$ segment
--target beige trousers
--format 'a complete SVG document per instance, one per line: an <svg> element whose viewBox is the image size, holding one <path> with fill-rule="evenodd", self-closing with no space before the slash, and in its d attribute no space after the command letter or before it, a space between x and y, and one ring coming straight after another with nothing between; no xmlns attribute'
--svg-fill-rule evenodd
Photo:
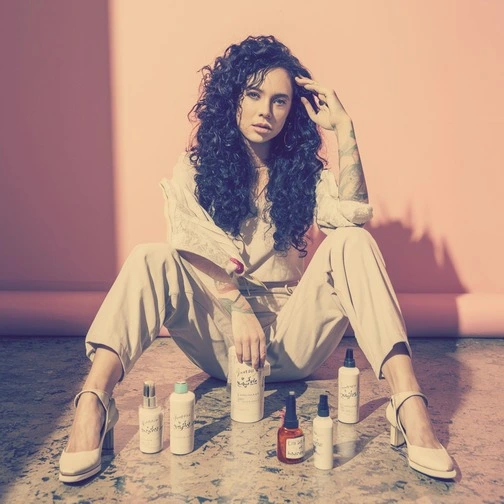
<svg viewBox="0 0 504 504"><path fill-rule="evenodd" d="M367 231L356 226L336 229L320 245L298 285L293 288L272 286L267 289L243 285L242 291L249 301L265 331L267 342L267 359L272 367L269 381L287 381L306 378L329 357L341 340L350 321L358 343L377 376L381 377L381 366L395 344L404 343L411 354L400 309L377 244ZM230 316L208 290L192 266L166 243L138 245L128 257L96 316L86 338L86 353L92 360L97 345L103 345L117 352L126 375L143 352L157 336L162 325L167 327L175 342L196 365L212 376L224 380L227 374L227 348L233 344Z"/></svg>

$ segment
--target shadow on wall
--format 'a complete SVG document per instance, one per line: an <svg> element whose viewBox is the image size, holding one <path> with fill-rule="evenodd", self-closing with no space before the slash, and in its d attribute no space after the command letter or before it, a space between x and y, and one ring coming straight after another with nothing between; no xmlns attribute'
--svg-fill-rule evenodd
<svg viewBox="0 0 504 504"><path fill-rule="evenodd" d="M414 238L414 229L407 224L397 220L374 226L372 220L366 227L378 244L384 258L387 270L399 300L410 333L416 335L431 336L447 335L454 336L460 334L459 319L457 304L457 297L467 291L459 277L447 247L444 243L437 245L427 231L419 238ZM310 261L315 251L325 236L318 228L311 228L309 235L312 241L309 246L306 264ZM417 333L418 328L423 332Z"/></svg>
<svg viewBox="0 0 504 504"><path fill-rule="evenodd" d="M419 239L413 239L413 229L400 221L391 221L375 227L371 223L368 229L378 243L384 257L391 280L397 292L426 293L446 293L461 294L467 291L458 276L448 250L445 244L441 244L441 250L436 253L436 246L427 232Z"/></svg>
<svg viewBox="0 0 504 504"><path fill-rule="evenodd" d="M116 274L116 246L112 141L108 9L108 2L70 2L55 0L49 3L5 2L0 7L0 58L7 71L3 74L0 101L0 163L1 175L0 196L0 233L3 245L0 249L0 290L108 290Z"/></svg>
<svg viewBox="0 0 504 504"><path fill-rule="evenodd" d="M400 221L391 221L375 227L370 226L369 230L379 245L386 263L387 270L398 296L409 334L417 336L455 336L461 334L459 310L457 304L457 297L468 291L459 278L448 249L444 242L437 246L427 231L418 239L413 237L413 229Z"/></svg>

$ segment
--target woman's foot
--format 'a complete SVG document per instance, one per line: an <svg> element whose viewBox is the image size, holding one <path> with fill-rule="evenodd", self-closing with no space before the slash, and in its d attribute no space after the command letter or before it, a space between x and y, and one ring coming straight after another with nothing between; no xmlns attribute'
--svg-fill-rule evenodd
<svg viewBox="0 0 504 504"><path fill-rule="evenodd" d="M59 480L65 483L74 483L82 481L98 473L101 469L102 450L113 449L113 430L119 415L114 401L105 391L94 389L85 389L75 397L76 413L68 445L61 455L59 463Z"/></svg>
<svg viewBox="0 0 504 504"><path fill-rule="evenodd" d="M105 421L105 410L98 398L94 393L85 393L80 396L77 406L75 416L66 450L67 453L71 453L94 450L99 447L100 443L102 429Z"/></svg>
<svg viewBox="0 0 504 504"><path fill-rule="evenodd" d="M442 447L435 434L427 408L422 397L416 396L412 396L403 403L399 410L399 414L400 420L411 444L417 446L425 448L438 449Z"/></svg>
<svg viewBox="0 0 504 504"><path fill-rule="evenodd" d="M386 411L386 416L391 426L390 442L392 446L398 447L406 442L408 453L408 462L410 467L428 476L445 479L453 479L456 475L452 459L437 439L434 433L427 410L427 398L418 391L399 392L393 395ZM419 399L423 404L419 405Z"/></svg>

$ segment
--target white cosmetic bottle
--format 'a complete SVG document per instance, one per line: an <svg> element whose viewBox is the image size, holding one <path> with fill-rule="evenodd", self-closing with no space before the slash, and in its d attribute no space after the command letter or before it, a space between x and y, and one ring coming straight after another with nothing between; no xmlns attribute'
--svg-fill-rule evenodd
<svg viewBox="0 0 504 504"><path fill-rule="evenodd" d="M329 470L333 468L333 421L329 415L328 396L325 394L321 394L318 406L318 414L313 421L313 435L314 463L315 467L322 470Z"/></svg>
<svg viewBox="0 0 504 504"><path fill-rule="evenodd" d="M355 366L355 362L352 349L347 349L343 367L339 367L338 376L338 420L343 423L353 424L359 422L359 377L360 373L359 369Z"/></svg>
<svg viewBox="0 0 504 504"><path fill-rule="evenodd" d="M228 374L228 383L231 389L231 419L238 422L249 423L260 421L264 415L264 399L265 379L270 373L270 364L266 361L264 367L256 370L249 364L241 363L237 359L235 347L231 346L228 351L228 361L229 365Z"/></svg>
<svg viewBox="0 0 504 504"><path fill-rule="evenodd" d="M139 425L140 451L149 454L160 452L163 447L163 419L164 415L161 407L157 405L155 387L154 381L145 381L143 391L143 404L139 406Z"/></svg>
<svg viewBox="0 0 504 504"><path fill-rule="evenodd" d="M192 452L194 448L194 431L195 409L195 394L188 390L187 382L183 381L175 382L174 391L169 397L170 413L170 450L172 454L183 455Z"/></svg>

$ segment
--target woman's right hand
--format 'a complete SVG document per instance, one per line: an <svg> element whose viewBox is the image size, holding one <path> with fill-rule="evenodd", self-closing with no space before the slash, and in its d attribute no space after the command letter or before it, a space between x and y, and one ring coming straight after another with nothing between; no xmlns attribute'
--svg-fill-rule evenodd
<svg viewBox="0 0 504 504"><path fill-rule="evenodd" d="M237 358L240 363L244 362L246 363L250 362L252 366L256 369L264 367L266 356L266 340L264 332L260 323L245 297L241 295L233 304L231 308L232 329Z"/></svg>

